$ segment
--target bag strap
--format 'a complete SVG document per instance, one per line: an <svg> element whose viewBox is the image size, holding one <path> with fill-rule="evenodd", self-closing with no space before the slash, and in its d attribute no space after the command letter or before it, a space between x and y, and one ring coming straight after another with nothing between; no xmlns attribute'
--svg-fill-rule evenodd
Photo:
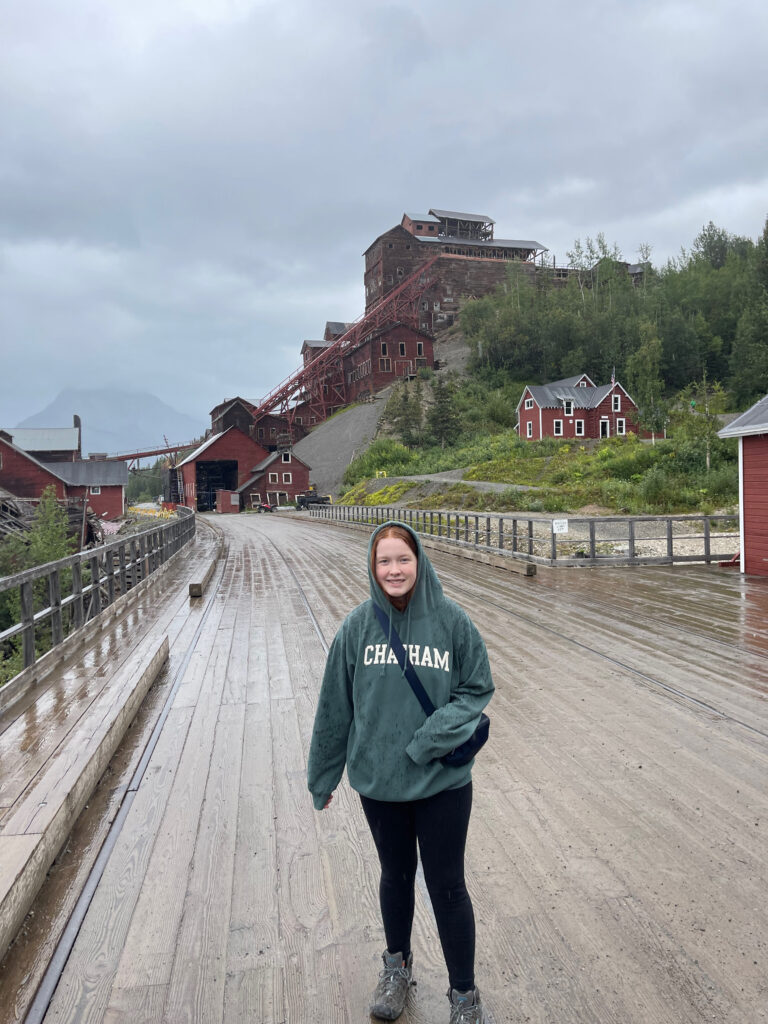
<svg viewBox="0 0 768 1024"><path fill-rule="evenodd" d="M398 663L427 717L431 716L436 709L411 664L404 647L394 626L379 606L372 600L373 607L381 627L390 644Z"/></svg>

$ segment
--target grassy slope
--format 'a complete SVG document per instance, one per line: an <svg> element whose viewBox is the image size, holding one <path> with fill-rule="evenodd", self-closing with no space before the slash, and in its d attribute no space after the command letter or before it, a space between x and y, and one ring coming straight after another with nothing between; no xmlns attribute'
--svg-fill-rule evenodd
<svg viewBox="0 0 768 1024"><path fill-rule="evenodd" d="M737 500L737 464L730 446L718 447L710 474L705 472L703 448L698 444L667 441L651 445L637 441L632 435L625 439L614 438L591 446L565 442L521 442L511 430L491 435L481 435L451 449L430 448L410 451L392 441L378 440L350 469L348 480L353 486L342 500L349 503L390 504L398 503L434 507L573 513L586 508L607 513L652 514L702 512L735 507ZM425 486L421 482L389 484L374 478L376 469L398 478L458 468L464 469L464 479L511 484L510 489L499 493L480 492L467 483ZM533 487L532 491L514 490L515 484Z"/></svg>

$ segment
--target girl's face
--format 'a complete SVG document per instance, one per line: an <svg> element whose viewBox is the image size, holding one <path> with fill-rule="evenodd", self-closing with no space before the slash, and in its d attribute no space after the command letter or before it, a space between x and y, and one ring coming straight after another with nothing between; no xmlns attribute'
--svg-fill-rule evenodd
<svg viewBox="0 0 768 1024"><path fill-rule="evenodd" d="M398 537L390 536L382 539L376 544L375 561L375 579L387 596L397 598L406 596L416 583L418 564L417 557L405 541Z"/></svg>

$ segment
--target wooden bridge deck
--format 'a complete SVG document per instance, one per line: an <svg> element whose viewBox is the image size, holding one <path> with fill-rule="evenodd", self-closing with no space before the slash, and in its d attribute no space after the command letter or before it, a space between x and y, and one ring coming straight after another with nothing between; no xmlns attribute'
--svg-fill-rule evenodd
<svg viewBox="0 0 768 1024"><path fill-rule="evenodd" d="M768 585L727 571L682 568L552 571L527 579L439 554L433 557L447 592L468 609L486 638L498 688L491 707L492 739L475 766L475 802L466 863L478 921L477 977L495 1022L539 1024L753 1024L768 1019L766 865L768 800ZM305 784L306 757L324 649L346 613L365 596L365 535L297 518L218 517L230 547L207 597L173 614L170 670L124 764L134 765L163 701L169 701L166 718L44 1020L52 1022L169 1022L294 1024L363 1022L383 943L377 912L377 863L357 798L344 782L330 811L314 813ZM420 885L414 939L417 987L402 1022L442 1024L447 1020L446 981L428 900ZM22 988L23 946L11 952L0 977L0 1022L20 1020L10 987Z"/></svg>

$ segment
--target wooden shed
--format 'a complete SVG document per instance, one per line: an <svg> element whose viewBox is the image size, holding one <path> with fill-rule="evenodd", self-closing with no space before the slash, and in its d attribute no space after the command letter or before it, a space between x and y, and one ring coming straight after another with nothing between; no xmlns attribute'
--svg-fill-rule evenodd
<svg viewBox="0 0 768 1024"><path fill-rule="evenodd" d="M768 576L768 394L718 433L721 438L738 438L739 444L740 565L741 571L750 574Z"/></svg>

